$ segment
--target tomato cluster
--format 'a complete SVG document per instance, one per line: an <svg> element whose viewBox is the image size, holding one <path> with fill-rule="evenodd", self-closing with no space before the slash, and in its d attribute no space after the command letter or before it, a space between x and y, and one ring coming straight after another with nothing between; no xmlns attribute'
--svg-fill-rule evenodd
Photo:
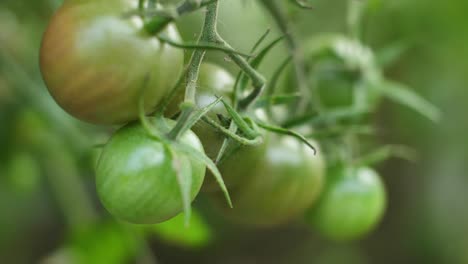
<svg viewBox="0 0 468 264"><path fill-rule="evenodd" d="M260 133L264 142L250 146L240 146L223 133L204 122L198 121L191 130L184 131L181 136L175 138L167 136L177 127L171 118L178 116L184 95L182 86L168 107L155 118L146 118L171 92L182 72L184 57L184 51L159 40L145 31L143 18L137 14L126 17L122 15L138 9L139 0L91 1L67 0L53 17L45 34L41 49L40 64L44 80L51 94L62 108L80 120L103 125L126 124L116 131L105 145L96 167L96 184L98 194L105 208L116 217L132 223L147 224L163 222L176 216L184 210L184 188L188 188L190 203L197 196L203 185L214 202L219 205L219 194L213 190L213 181L204 181L207 165L192 154L197 153L215 160L221 147L230 142L232 152L217 164L230 191L234 207L218 206L226 217L237 222L258 226L276 226L306 215L305 222L331 239L341 240L357 238L371 229L381 218L385 205L385 190L377 174L370 169L330 161L327 148L321 149L313 134L307 141L316 148L317 153L292 134L275 134L273 130ZM324 56L328 58L315 66L314 71L321 71L330 65L343 67L339 83L329 83L322 74L310 73L310 78L321 75L320 86L342 87L346 96L327 94L320 88L320 96L325 107L330 109L356 102L354 98L361 98L362 89L349 88L350 83L370 86L375 78L379 78L379 73L371 71L372 58L363 47L338 37L330 37L309 45L307 56L311 63ZM236 80L225 68L211 63L203 63L200 68L195 104L200 109L215 102L220 95L229 104ZM226 130L234 119L223 104L219 102L205 117L219 121ZM175 41L181 41L175 25L169 24L162 34ZM244 109L241 115L255 118L253 109ZM241 1L224 1L239 9L243 9ZM293 78L286 78L285 91L294 86ZM356 58L349 56L355 54L355 49L362 53ZM143 111L138 105L144 97ZM212 61L223 63L215 56ZM182 28L185 33L193 30Z"/></svg>

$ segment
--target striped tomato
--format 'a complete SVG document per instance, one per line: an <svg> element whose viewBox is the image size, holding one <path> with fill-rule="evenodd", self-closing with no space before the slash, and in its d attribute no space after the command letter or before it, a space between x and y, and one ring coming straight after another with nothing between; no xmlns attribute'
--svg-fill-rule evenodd
<svg viewBox="0 0 468 264"><path fill-rule="evenodd" d="M230 189L234 208L225 208L224 212L228 218L240 223L250 225L268 227L279 225L298 217L314 204L321 192L324 179L325 163L321 152L316 154L304 144L291 137L272 135L266 135L265 143L256 148L250 147L241 149L220 165L220 170L226 180L238 183Z"/></svg>
<svg viewBox="0 0 468 264"><path fill-rule="evenodd" d="M183 199L180 189L179 182L190 183L190 196L191 202L198 193L202 185L206 169L204 164L179 151L170 144L154 138L150 136L140 123L132 122L116 132L105 146L100 157L96 170L96 188L100 199L106 209L114 216L127 222L139 224L151 224L163 222L179 214L183 209ZM203 154L203 147L197 136L190 130L182 135L180 139L182 143ZM174 121L166 120L171 129L176 125ZM153 118L152 123L156 126L157 120ZM184 174L180 171L189 172Z"/></svg>
<svg viewBox="0 0 468 264"><path fill-rule="evenodd" d="M306 221L326 238L337 241L346 241L361 238L373 229L380 221L384 213L386 205L386 193L385 188L377 172L367 167L362 167L358 168L337 166L329 169L325 188L316 206L312 207L306 214Z"/></svg>
<svg viewBox="0 0 468 264"><path fill-rule="evenodd" d="M183 64L183 51L164 44L147 34L143 29L143 21L139 16L126 17L122 15L137 8L138 0L91 1L87 0L66 0L53 17L44 35L40 55L40 66L43 78L51 94L61 107L75 117L88 122L99 124L116 124L134 120L138 113L137 104L146 75L150 79L144 94L146 111L151 111L175 84L182 70ZM179 40L179 34L174 26L168 26L165 33L174 40Z"/></svg>

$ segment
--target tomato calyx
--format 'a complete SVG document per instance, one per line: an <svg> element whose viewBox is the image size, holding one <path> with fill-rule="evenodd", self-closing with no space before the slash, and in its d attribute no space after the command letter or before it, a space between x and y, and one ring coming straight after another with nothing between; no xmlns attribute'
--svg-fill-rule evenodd
<svg viewBox="0 0 468 264"><path fill-rule="evenodd" d="M140 121L148 134L165 143L165 147L170 146L187 155L191 158L205 164L212 173L225 196L226 200L230 207L232 207L232 203L223 179L217 167L205 153L198 151L178 140L179 137L184 134L192 128L194 124L200 120L205 115L222 99L220 98L203 108L196 109L193 103L189 102L185 102L182 107L186 110L189 109L189 111L184 111L183 121L179 121L171 130L160 113L156 114L155 123L158 127L153 126L151 121L146 116L142 108L144 98L140 97ZM181 185L181 189L184 199L184 211L189 213L189 203L187 202L188 192ZM189 218L189 214L187 214L187 222ZM164 134L158 132L162 130Z"/></svg>

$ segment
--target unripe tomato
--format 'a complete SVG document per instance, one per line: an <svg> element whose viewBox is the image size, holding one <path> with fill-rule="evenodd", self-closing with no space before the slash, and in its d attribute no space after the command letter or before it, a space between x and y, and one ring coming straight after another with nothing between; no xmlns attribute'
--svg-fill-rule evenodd
<svg viewBox="0 0 468 264"><path fill-rule="evenodd" d="M123 18L124 13L137 8L139 0L94 0L67 0L54 15L44 35L40 55L40 67L45 82L51 94L60 106L72 115L82 120L98 124L109 124L122 123L135 119L138 114L138 100L142 94L142 88L147 75L149 80L144 93L146 111L152 110L175 84L182 70L183 64L183 51L160 42L146 33L143 28L143 20L139 17ZM175 26L169 25L165 32L170 38L179 41L179 36Z"/></svg>
<svg viewBox="0 0 468 264"><path fill-rule="evenodd" d="M380 220L384 212L386 204L386 194L384 186L378 174L373 170L369 168L349 168L337 167L331 169L326 182L326 186L316 206L311 208L306 214L306 221L316 229L324 236L330 239L339 241L356 239L364 235L372 229Z"/></svg>
<svg viewBox="0 0 468 264"><path fill-rule="evenodd" d="M355 106L364 107L374 107L377 102L379 93L377 88L382 77L381 73L376 63L374 55L371 49L358 41L342 35L332 34L322 34L309 39L304 43L307 67L309 71L308 78L309 86L315 88L322 106L326 109ZM291 70L286 79L285 87L297 87L293 72Z"/></svg>
<svg viewBox="0 0 468 264"><path fill-rule="evenodd" d="M118 130L111 138L104 148L96 169L96 179L97 191L104 206L109 212L118 218L132 223L145 224L150 224L162 222L175 216L183 210L182 196L179 186L177 173L187 167L191 170L191 200L193 200L200 190L205 174L205 165L174 149L169 145L149 136L146 130L138 123L132 123ZM180 139L182 143L186 144L203 153L203 147L194 132L188 131ZM179 176L187 183L187 175L180 172ZM175 123L169 120L171 128ZM176 154L178 159L175 159L174 153Z"/></svg>
<svg viewBox="0 0 468 264"><path fill-rule="evenodd" d="M220 165L220 171L226 179L237 179L239 184L230 189L234 208L225 210L227 216L235 221L246 224L258 226L272 226L284 223L304 213L305 210L313 205L321 191L324 173L324 160L320 151L316 156L313 151L301 142L291 137L269 135L265 140L264 152L260 155L255 152L257 163L245 165L252 158L247 155L249 150L245 149L240 151Z"/></svg>

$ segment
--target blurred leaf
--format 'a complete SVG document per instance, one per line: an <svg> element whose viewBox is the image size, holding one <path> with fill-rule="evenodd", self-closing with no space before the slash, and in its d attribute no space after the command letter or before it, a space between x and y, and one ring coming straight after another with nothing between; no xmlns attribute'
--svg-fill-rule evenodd
<svg viewBox="0 0 468 264"><path fill-rule="evenodd" d="M367 7L368 11L372 12L377 11L382 7L382 0L367 0Z"/></svg>
<svg viewBox="0 0 468 264"><path fill-rule="evenodd" d="M193 209L190 221L190 225L186 227L184 221L184 216L182 213L175 217L163 223L151 226L150 230L162 240L168 243L189 248L200 248L209 244L213 239L213 234L211 229L199 213Z"/></svg>
<svg viewBox="0 0 468 264"><path fill-rule="evenodd" d="M410 108L434 122L438 122L441 118L441 114L439 109L416 93L410 88L403 84L398 83L390 81L384 81L380 84L380 88L384 96L402 105L404 105Z"/></svg>
<svg viewBox="0 0 468 264"><path fill-rule="evenodd" d="M19 152L12 155L7 165L7 172L8 182L12 188L16 191L23 193L30 193L37 189L39 184L41 171L39 162L31 153L23 152Z"/></svg>
<svg viewBox="0 0 468 264"><path fill-rule="evenodd" d="M380 50L376 53L376 57L377 63L380 67L385 68L390 65L394 63L397 60L409 49L409 45L405 42L398 42L390 45Z"/></svg>
<svg viewBox="0 0 468 264"><path fill-rule="evenodd" d="M13 134L15 135L14 140L15 145L20 147L29 148L39 148L42 146L47 146L51 144L55 137L48 126L44 119L38 112L28 108L24 108L17 111L15 118L15 122L11 129Z"/></svg>
<svg viewBox="0 0 468 264"><path fill-rule="evenodd" d="M353 162L358 166L374 166L379 163L384 161L392 157L399 158L412 162L416 162L418 158L418 153L414 150L406 146L400 145L386 145L378 148L358 158Z"/></svg>
<svg viewBox="0 0 468 264"><path fill-rule="evenodd" d="M58 250L40 263L45 264L101 264L108 263L117 264L134 263L130 260L133 260L138 250L138 244L135 236L126 228L115 222L110 221L97 224L88 229L74 235L71 240L63 247Z"/></svg>

